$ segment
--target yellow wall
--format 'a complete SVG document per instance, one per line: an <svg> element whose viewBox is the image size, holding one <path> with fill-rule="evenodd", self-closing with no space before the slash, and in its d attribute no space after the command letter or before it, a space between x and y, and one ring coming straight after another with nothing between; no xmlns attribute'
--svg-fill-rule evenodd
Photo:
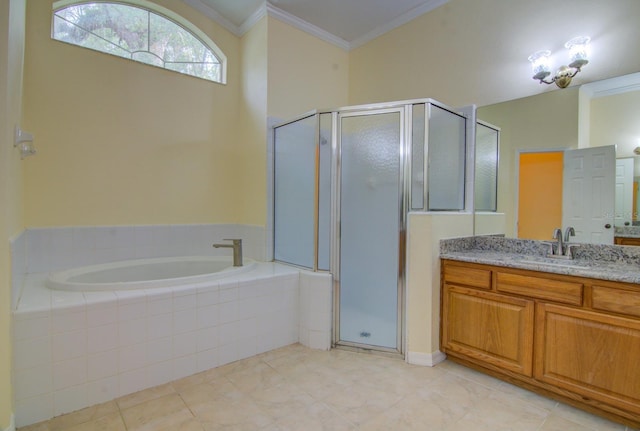
<svg viewBox="0 0 640 431"><path fill-rule="evenodd" d="M410 213L408 223L407 250L408 254L407 277L406 322L407 352L409 362L424 365L432 365L438 358L440 334L440 277L439 240L448 238L469 236L473 235L473 215L469 213Z"/></svg>
<svg viewBox="0 0 640 431"><path fill-rule="evenodd" d="M515 7L510 3L497 0L479 2L462 0L450 0L449 2L395 29L352 51L350 61L349 104L356 104L418 98L433 98L454 107L480 103L491 85L479 87L474 77L474 67L484 67L486 51L478 46L486 33L482 27L489 25L495 28L508 25L496 10ZM494 44L499 41L487 41Z"/></svg>
<svg viewBox="0 0 640 431"><path fill-rule="evenodd" d="M264 225L266 218L266 149L267 115L267 17L263 18L248 32L241 38L241 71L242 75L241 100L241 114L238 129L242 149L239 167L241 175L234 190L238 195L239 215L237 222L249 224Z"/></svg>
<svg viewBox="0 0 640 431"><path fill-rule="evenodd" d="M27 226L93 225L236 222L239 217L238 193L234 186L241 175L239 154L245 143L238 140L238 106L240 102L240 40L212 21L181 2L162 0L155 1L191 21L215 41L228 58L228 85L218 84L52 40L50 36L51 1L28 1L25 71L25 128L35 135L38 154L26 164L25 185L25 222Z"/></svg>
<svg viewBox="0 0 640 431"><path fill-rule="evenodd" d="M276 19L269 17L268 36L268 116L287 119L317 108L334 108L347 105L349 78L349 53L333 45L323 41Z"/></svg>
<svg viewBox="0 0 640 431"><path fill-rule="evenodd" d="M640 145L640 123L638 119L640 112L640 91L631 91L625 93L592 99L590 111L590 141L589 146L593 147L597 146L616 145L616 158L637 157L633 150ZM635 176L639 175L637 168Z"/></svg>
<svg viewBox="0 0 640 431"><path fill-rule="evenodd" d="M0 285L0 429L10 429L12 417L11 354L12 356L10 307L11 301L11 262L9 248L9 239L22 230L22 164L18 151L13 148L13 140L14 126L20 123L21 115L22 81L22 70L24 50L24 42L25 0L0 0L0 203Z"/></svg>
<svg viewBox="0 0 640 431"><path fill-rule="evenodd" d="M500 153L498 177L498 212L506 213L506 236L515 237L516 184L517 150L534 149L558 149L577 148L578 142L578 88L569 88L479 108L477 117L501 128L500 141Z"/></svg>

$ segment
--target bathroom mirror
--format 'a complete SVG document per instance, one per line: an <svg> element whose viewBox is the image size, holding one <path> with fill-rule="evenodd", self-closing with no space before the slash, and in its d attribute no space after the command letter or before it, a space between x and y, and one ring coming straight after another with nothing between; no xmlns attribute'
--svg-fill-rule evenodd
<svg viewBox="0 0 640 431"><path fill-rule="evenodd" d="M509 237L518 237L518 201L527 198L525 192L519 197L519 155L528 152L560 152L564 150L611 145L615 145L618 164L626 163L627 178L629 178L629 170L633 171L629 185L624 188L620 183L610 192L616 195L616 225L637 224L640 207L637 185L640 181L640 155L633 153L640 145L640 123L637 119L640 115L640 72L624 77L601 81L583 86L551 91L524 98L478 108L477 118L500 128L500 139L497 211L505 214L505 234ZM545 195L562 194L562 185L545 189ZM547 236L533 238L519 237L526 239L551 239L552 230ZM476 180L476 197L481 192L477 187L487 187ZM620 174L621 168L617 167L616 175ZM476 214L481 211L481 207L476 207ZM632 77L626 81L619 79Z"/></svg>

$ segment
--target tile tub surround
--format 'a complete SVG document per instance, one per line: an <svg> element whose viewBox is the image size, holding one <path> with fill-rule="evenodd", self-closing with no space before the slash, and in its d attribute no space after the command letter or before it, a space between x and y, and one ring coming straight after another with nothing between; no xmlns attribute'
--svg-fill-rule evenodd
<svg viewBox="0 0 640 431"><path fill-rule="evenodd" d="M261 261L265 261L265 251L267 247L264 226L228 224L190 224L188 225L140 225L118 226L86 226L43 228L30 228L22 233L24 243L21 257L26 273L33 273L58 270L81 266L135 258L145 258L187 255L228 255L230 251L211 247L213 243L221 242L225 238L243 238L243 252L244 256Z"/></svg>
<svg viewBox="0 0 640 431"><path fill-rule="evenodd" d="M574 275L607 280L640 284L640 247L628 246L588 244L576 244L574 251L574 259L568 262L561 259L544 259L549 250L549 244L553 241L539 241L507 238L498 236L477 236L442 240L440 244L440 257L450 259L476 263L493 264L508 267L527 269L569 275ZM523 261L532 258L540 259L540 262ZM576 267L569 266L572 262ZM559 264L568 264L560 267Z"/></svg>
<svg viewBox="0 0 640 431"><path fill-rule="evenodd" d="M233 278L216 280L212 283L169 289L150 289L142 291L102 292L70 292L49 290L43 285L47 273L27 274L20 304L13 314L15 411L17 426L23 426L117 398L137 391L191 375L283 346L298 342L300 335L300 310L316 309L319 318L310 318L307 330L311 332L324 316L331 313L331 281L313 276L303 284L312 291L300 296L300 279L309 279L309 273L276 263L259 263L256 269ZM315 339L304 340L316 348L328 349L331 345L323 345ZM329 301L311 305L300 301L317 300L318 296ZM325 332L330 335L330 322Z"/></svg>
<svg viewBox="0 0 640 431"><path fill-rule="evenodd" d="M229 249L214 249L212 243L221 242L225 238L243 238L243 256L259 261L264 261L269 245L264 227L260 226L225 224L193 224L191 225L142 225L120 226L94 226L39 228L30 228L24 231L11 240L12 271L12 309L16 308L24 280L25 274L67 269L122 260L146 258L196 255L231 255Z"/></svg>

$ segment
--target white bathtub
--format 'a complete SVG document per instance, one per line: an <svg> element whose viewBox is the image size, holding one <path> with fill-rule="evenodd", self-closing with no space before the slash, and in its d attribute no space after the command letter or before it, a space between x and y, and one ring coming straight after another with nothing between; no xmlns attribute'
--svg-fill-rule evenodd
<svg viewBox="0 0 640 431"><path fill-rule="evenodd" d="M176 257L145 259L138 259L88 266L55 272L50 274L46 281L48 287L55 290L78 291L106 291L129 290L156 288L166 288L203 283L235 275L253 269L256 265L253 260L245 259L243 267L234 267L229 257L200 256L187 256L185 257Z"/></svg>

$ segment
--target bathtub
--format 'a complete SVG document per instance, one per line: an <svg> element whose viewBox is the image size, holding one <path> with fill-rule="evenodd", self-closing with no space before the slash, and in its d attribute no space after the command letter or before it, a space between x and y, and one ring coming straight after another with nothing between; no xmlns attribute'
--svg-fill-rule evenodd
<svg viewBox="0 0 640 431"><path fill-rule="evenodd" d="M300 341L313 348L330 349L331 275L306 272L283 264L246 260L246 266L238 268L229 267L231 260L218 257L204 259L207 265L225 262L216 273L172 276L154 282L147 288L130 289L132 284L138 287L149 280L120 283L112 281L121 290L60 290L50 288L51 283L104 287L106 274L129 273L142 262L153 263L152 267L171 268L175 259L154 259L124 263L98 265L53 273L26 273L21 297L13 314L13 374L15 382L16 425L21 427L97 404L259 354ZM179 285L157 288L158 283L175 283ZM182 259L202 263L202 257ZM305 318L300 320L301 308L305 310ZM201 277L215 277L203 282ZM72 277L84 274L79 280ZM121 284L130 285L123 290Z"/></svg>
<svg viewBox="0 0 640 431"><path fill-rule="evenodd" d="M235 275L252 270L256 264L253 260L245 259L243 267L234 267L229 257L200 256L188 256L184 257L174 257L130 260L87 266L50 273L45 283L50 289L58 290L92 292L90 291L107 291L130 290L157 288L167 288L204 283Z"/></svg>

